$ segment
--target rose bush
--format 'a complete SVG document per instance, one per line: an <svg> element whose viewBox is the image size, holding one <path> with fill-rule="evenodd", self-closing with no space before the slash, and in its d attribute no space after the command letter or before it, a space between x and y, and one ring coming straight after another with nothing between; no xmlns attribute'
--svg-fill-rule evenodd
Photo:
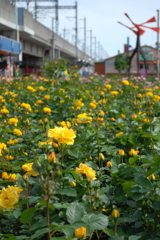
<svg viewBox="0 0 160 240"><path fill-rule="evenodd" d="M76 67L66 69L60 60L58 63L46 63L44 70L45 76L41 77L32 76L10 80L2 79L0 86L0 173L0 181L1 185L0 196L0 212L1 216L0 235L2 240L35 239L66 240L85 239L96 240L94 239L123 240L152 239L157 240L160 236L160 176L160 157L159 153L160 147L160 83L155 79L147 80L140 77L131 76L130 79L107 78L96 74L87 78L79 76ZM58 71L64 70L67 75L61 76Z"/></svg>

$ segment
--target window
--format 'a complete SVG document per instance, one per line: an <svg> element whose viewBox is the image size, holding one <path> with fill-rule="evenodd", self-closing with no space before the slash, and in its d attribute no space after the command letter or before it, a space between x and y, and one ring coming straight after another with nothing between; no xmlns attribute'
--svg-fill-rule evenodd
<svg viewBox="0 0 160 240"><path fill-rule="evenodd" d="M144 68L142 63L141 65L140 63L140 69L143 69Z"/></svg>
<svg viewBox="0 0 160 240"><path fill-rule="evenodd" d="M106 61L106 66L109 67L113 67L114 66L114 62L112 61Z"/></svg>

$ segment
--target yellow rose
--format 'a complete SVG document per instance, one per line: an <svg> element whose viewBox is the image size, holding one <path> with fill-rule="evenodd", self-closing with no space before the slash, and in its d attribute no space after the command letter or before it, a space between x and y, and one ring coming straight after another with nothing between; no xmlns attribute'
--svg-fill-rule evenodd
<svg viewBox="0 0 160 240"><path fill-rule="evenodd" d="M133 156L138 154L140 152L138 150L130 149L130 151L128 152L130 156Z"/></svg>
<svg viewBox="0 0 160 240"><path fill-rule="evenodd" d="M52 111L50 108L46 107L44 109L43 107L43 112L47 114L48 115L50 115Z"/></svg>
<svg viewBox="0 0 160 240"><path fill-rule="evenodd" d="M13 134L17 136L21 136L22 134L22 132L18 129L14 129L13 132Z"/></svg>
<svg viewBox="0 0 160 240"><path fill-rule="evenodd" d="M125 154L124 150L120 150L118 151L119 155L120 156L124 156Z"/></svg>
<svg viewBox="0 0 160 240"><path fill-rule="evenodd" d="M28 163L23 165L22 164L22 169L27 172L25 173L28 175L37 176L38 175L32 168L33 163Z"/></svg>
<svg viewBox="0 0 160 240"><path fill-rule="evenodd" d="M79 168L76 168L75 172L79 173L86 176L88 180L95 180L96 178L96 174L95 170L94 170L86 165L87 164L80 163Z"/></svg>
<svg viewBox="0 0 160 240"><path fill-rule="evenodd" d="M50 162L56 163L57 162L55 152L51 152L48 157L47 159L49 163Z"/></svg>
<svg viewBox="0 0 160 240"><path fill-rule="evenodd" d="M148 179L151 180L155 180L156 178L154 174L152 174L148 176Z"/></svg>
<svg viewBox="0 0 160 240"><path fill-rule="evenodd" d="M5 179L9 179L10 176L9 176L7 172L2 172L2 178Z"/></svg>
<svg viewBox="0 0 160 240"><path fill-rule="evenodd" d="M76 137L75 132L73 129L69 129L66 127L55 127L54 129L50 129L48 132L48 137L51 139L48 141L53 142L54 142L55 139L59 144L67 143L65 144L69 145L73 145L74 143L74 138Z"/></svg>
<svg viewBox="0 0 160 240"><path fill-rule="evenodd" d="M81 114L80 114L76 117L78 117L77 122L80 123L90 123L92 121L92 117L89 116L85 113Z"/></svg>
<svg viewBox="0 0 160 240"><path fill-rule="evenodd" d="M111 214L114 219L115 217L115 219L119 218L120 214L118 210L114 209Z"/></svg>
<svg viewBox="0 0 160 240"><path fill-rule="evenodd" d="M13 124L11 125L17 126L18 121L19 120L15 118L11 118L8 120L8 124Z"/></svg>
<svg viewBox="0 0 160 240"><path fill-rule="evenodd" d="M14 206L19 200L21 190L22 191L24 190L18 187L16 187L8 186L7 188L3 188L0 192L0 207L6 209L13 209L17 206Z"/></svg>
<svg viewBox="0 0 160 240"><path fill-rule="evenodd" d="M75 187L76 186L76 182L75 181L71 181L70 184L71 187Z"/></svg>
<svg viewBox="0 0 160 240"><path fill-rule="evenodd" d="M104 153L99 153L99 160L104 160L105 158L103 154Z"/></svg>
<svg viewBox="0 0 160 240"><path fill-rule="evenodd" d="M106 161L106 167L111 168L113 166L111 162L112 161L108 161L107 163Z"/></svg>
<svg viewBox="0 0 160 240"><path fill-rule="evenodd" d="M86 232L88 230L84 227L82 227L75 230L75 235L77 238L81 238L85 239L86 237Z"/></svg>

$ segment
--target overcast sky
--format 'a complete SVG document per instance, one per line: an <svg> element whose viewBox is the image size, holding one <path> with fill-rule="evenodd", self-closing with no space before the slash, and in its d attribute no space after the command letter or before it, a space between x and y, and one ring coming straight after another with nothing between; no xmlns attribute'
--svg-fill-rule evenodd
<svg viewBox="0 0 160 240"><path fill-rule="evenodd" d="M134 23L141 23L146 21L155 15L157 20L157 10L160 9L160 0L77 0L78 4L78 33L79 47L82 47L84 43L84 18L86 18L86 31L87 39L86 44L88 53L90 53L90 38L91 34L90 30L92 30L92 54L94 57L95 51L95 45L98 54L98 41L102 52L107 53L110 57L116 55L118 50L123 53L124 45L127 41L127 37L129 37L132 48L135 48L136 40L136 35L132 31L117 23L119 21L128 26L131 27L132 25L128 18L123 14L126 13L130 16ZM74 42L75 14L75 10L59 10L59 33L63 37L64 35L66 39L71 42ZM150 46L154 47L157 40L157 33L149 29L143 29L147 31L141 36L141 46L146 44ZM38 20L45 24L51 29L51 18L55 16L55 10L42 10L38 15ZM59 6L66 6L75 5L75 1L71 0L59 0ZM157 27L157 22L145 24L146 26ZM54 7L54 3L38 3L38 5L53 5ZM30 2L30 11L33 11L32 4ZM19 6L22 6L22 3L18 3Z"/></svg>

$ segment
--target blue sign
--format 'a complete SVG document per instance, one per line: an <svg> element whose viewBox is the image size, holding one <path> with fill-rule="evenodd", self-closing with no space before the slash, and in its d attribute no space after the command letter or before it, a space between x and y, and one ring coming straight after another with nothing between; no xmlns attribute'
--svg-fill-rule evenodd
<svg viewBox="0 0 160 240"><path fill-rule="evenodd" d="M7 38L3 36L0 36L0 51L3 51L7 53L14 54L20 54L21 50L21 44L18 42L14 40Z"/></svg>

